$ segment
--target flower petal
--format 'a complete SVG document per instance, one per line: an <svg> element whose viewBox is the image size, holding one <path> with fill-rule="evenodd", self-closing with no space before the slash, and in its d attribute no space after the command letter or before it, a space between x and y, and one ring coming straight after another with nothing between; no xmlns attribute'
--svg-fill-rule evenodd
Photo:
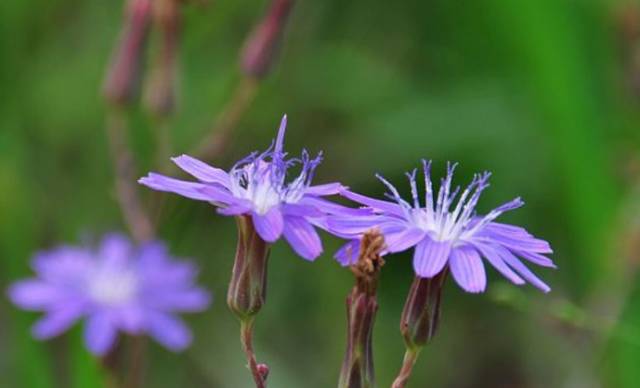
<svg viewBox="0 0 640 388"><path fill-rule="evenodd" d="M274 206L266 214L262 215L254 213L252 217L253 218L253 222L257 232L264 241L269 242L275 242L281 235L283 230L284 222L282 214L278 207Z"/></svg>
<svg viewBox="0 0 640 388"><path fill-rule="evenodd" d="M47 309L59 304L64 300L66 293L59 288L43 281L33 279L31 280L25 280L17 282L11 285L8 290L8 295L11 301L22 309L37 311Z"/></svg>
<svg viewBox="0 0 640 388"><path fill-rule="evenodd" d="M148 302L150 305L159 310L165 311L196 312L202 311L211 303L211 295L203 289L195 287L179 290L172 289L165 292L159 293L154 297L150 296Z"/></svg>
<svg viewBox="0 0 640 388"><path fill-rule="evenodd" d="M349 190L343 190L340 194L345 197L355 202L368 206L377 210L402 217L404 213L401 206L395 203L387 201L371 198L354 192Z"/></svg>
<svg viewBox="0 0 640 388"><path fill-rule="evenodd" d="M312 206L316 208L322 212L328 214L336 215L353 216L362 216L372 214L372 212L370 209L360 208L356 209L348 207L329 201L325 199L313 196L304 196L297 204L304 205L308 205Z"/></svg>
<svg viewBox="0 0 640 388"><path fill-rule="evenodd" d="M310 186L305 190L305 194L309 195L320 196L325 196L338 194L347 188L341 184L337 182L333 182L335 183L330 183L312 186Z"/></svg>
<svg viewBox="0 0 640 388"><path fill-rule="evenodd" d="M149 320L149 333L154 339L167 348L173 351L180 351L186 348L191 343L192 337L190 330L186 326L180 319L171 315L162 313L154 313Z"/></svg>
<svg viewBox="0 0 640 388"><path fill-rule="evenodd" d="M207 196L209 201L217 205L227 206L232 205L250 206L250 202L248 200L236 197L232 194L226 189L219 186L208 184L203 184L203 186L197 189L201 193Z"/></svg>
<svg viewBox="0 0 640 388"><path fill-rule="evenodd" d="M225 207L218 208L217 211L219 214L227 216L235 216L244 214L249 213L251 209L250 205L241 203L238 203Z"/></svg>
<svg viewBox="0 0 640 388"><path fill-rule="evenodd" d="M449 264L453 277L460 286L466 291L472 293L476 293L483 292L486 287L486 275L480 255L474 248L467 246L462 246L452 250L450 255Z"/></svg>
<svg viewBox="0 0 640 388"><path fill-rule="evenodd" d="M225 187L229 186L230 179L228 173L221 169L213 167L197 159L187 155L182 155L171 159L180 168L201 181L209 183L216 183Z"/></svg>
<svg viewBox="0 0 640 388"><path fill-rule="evenodd" d="M551 259L541 254L534 252L529 251L513 250L516 255L521 257L531 262L540 266L551 268L557 268Z"/></svg>
<svg viewBox="0 0 640 388"><path fill-rule="evenodd" d="M146 186L159 191L170 192L192 199L206 201L211 201L216 200L217 195L215 195L218 191L221 193L222 189L206 191L201 191L208 186L202 183L197 183L179 180L155 173L149 173L147 177L140 178L138 182Z"/></svg>
<svg viewBox="0 0 640 388"><path fill-rule="evenodd" d="M487 225L478 235L487 238L492 239L513 250L524 250L544 254L553 253L552 249L547 241L535 238L534 236L528 233L525 229L506 224L501 224L493 222Z"/></svg>
<svg viewBox="0 0 640 388"><path fill-rule="evenodd" d="M111 349L114 344L117 334L117 330L109 314L104 312L99 312L88 317L85 325L84 336L85 342L90 352L97 355L104 355Z"/></svg>
<svg viewBox="0 0 640 388"><path fill-rule="evenodd" d="M113 319L114 323L123 330L131 334L138 334L145 328L145 316L144 311L137 303L119 308L114 314Z"/></svg>
<svg viewBox="0 0 640 388"><path fill-rule="evenodd" d="M297 254L307 260L313 260L319 256L323 250L321 240L313 226L303 218L299 217L287 217L285 220L283 233L286 239Z"/></svg>
<svg viewBox="0 0 640 388"><path fill-rule="evenodd" d="M353 236L359 235L386 222L394 222L401 226L401 222L397 219L379 215L373 215L369 216L358 217L338 216L331 216L327 218L327 225L329 231L335 234Z"/></svg>
<svg viewBox="0 0 640 388"><path fill-rule="evenodd" d="M76 320L80 318L83 312L81 305L77 303L73 303L49 312L45 316L35 323L32 329L32 333L36 339L47 339L59 335L70 327Z"/></svg>
<svg viewBox="0 0 640 388"><path fill-rule="evenodd" d="M131 242L124 236L120 234L114 233L104 237L102 240L99 251L99 255L103 263L117 267L126 264L130 258L132 249L133 249Z"/></svg>
<svg viewBox="0 0 640 388"><path fill-rule="evenodd" d="M493 247L489 245L480 243L473 243L473 246L477 248L485 259L497 270L504 276L508 279L515 284L520 285L525 284L525 281L507 265Z"/></svg>
<svg viewBox="0 0 640 388"><path fill-rule="evenodd" d="M424 278L430 278L440 273L446 264L451 252L451 244L447 241L436 241L428 237L425 238L416 245L413 261L414 269L417 275Z"/></svg>
<svg viewBox="0 0 640 388"><path fill-rule="evenodd" d="M386 247L385 251L392 253L400 252L410 248L416 245L426 237L426 232L418 228L407 228L393 234L392 232L384 233Z"/></svg>
<svg viewBox="0 0 640 388"><path fill-rule="evenodd" d="M542 291L546 293L552 289L548 285L541 280L532 272L515 256L511 252L505 248L500 246L494 247L504 261L525 279L530 283Z"/></svg>
<svg viewBox="0 0 640 388"><path fill-rule="evenodd" d="M32 261L32 267L39 277L55 285L61 285L78 284L86 275L87 271L91 269L94 261L93 259L94 253L87 249L65 246L46 252L38 253Z"/></svg>
<svg viewBox="0 0 640 388"><path fill-rule="evenodd" d="M287 215L303 217L321 217L326 214L315 207L310 205L298 204L299 203L293 204L284 203L281 208L283 215L287 216Z"/></svg>
<svg viewBox="0 0 640 388"><path fill-rule="evenodd" d="M355 239L350 241L345 244L334 254L334 258L343 266L347 266L355 264L357 262L359 253L360 245L360 240Z"/></svg>

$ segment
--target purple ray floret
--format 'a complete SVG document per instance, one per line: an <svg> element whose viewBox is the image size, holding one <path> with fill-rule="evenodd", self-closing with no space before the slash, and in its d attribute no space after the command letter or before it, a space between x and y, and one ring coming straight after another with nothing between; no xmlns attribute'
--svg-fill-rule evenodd
<svg viewBox="0 0 640 388"><path fill-rule="evenodd" d="M232 216L244 215L251 216L256 230L262 239L271 244L283 236L298 255L308 260L316 259L322 252L322 244L314 226L325 227L324 217L328 214L350 214L353 210L329 202L321 197L339 194L344 188L340 183L331 183L313 186L311 182L316 168L321 162L321 154L312 159L305 149L300 158L287 158L287 154L282 150L287 120L284 115L275 142L264 153L253 153L241 160L228 172L211 166L190 156L184 155L172 159L178 166L198 180L197 182L179 180L153 173L139 180L140 183L156 190L175 193L196 200L206 201L218 207L218 212L223 215ZM293 167L299 167L299 173L294 179L287 179L287 171Z"/></svg>
<svg viewBox="0 0 640 388"><path fill-rule="evenodd" d="M408 174L412 197L410 202L401 197L395 187L380 176L376 176L389 190L386 195L391 201L371 198L346 190L342 193L345 197L371 208L375 214L349 217L333 216L328 220L328 230L337 235L351 240L336 253L335 257L342 265L350 265L357 254L359 237L367 230L377 228L384 234L387 245L386 253L394 253L414 248L413 266L417 275L424 278L431 278L448 266L456 282L466 291L476 293L485 291L486 285L486 276L482 257L508 279L518 285L528 282L546 293L551 289L528 269L522 261L526 261L540 266L555 268L554 262L545 255L552 253L552 249L546 241L535 238L521 227L495 222L496 218L503 213L517 208L523 205L522 199L517 198L500 206L483 216L476 215L475 208L482 193L489 185L489 173L477 174L461 194L458 187L452 190L452 180L456 164L449 166L436 197L430 175L431 162L423 161L425 196L422 202L418 194L417 169Z"/></svg>
<svg viewBox="0 0 640 388"><path fill-rule="evenodd" d="M59 335L81 319L85 319L84 336L88 350L97 355L105 355L115 343L118 330L133 335L148 334L165 347L174 351L181 351L190 344L192 335L189 329L175 313L202 311L210 304L209 293L195 285L196 268L188 262L173 260L162 243L156 241L135 246L122 235L112 234L104 238L97 250L84 247L64 246L38 254L31 263L37 277L13 283L9 289L9 296L13 303L26 310L45 312L45 316L33 325L32 334L39 339L47 339Z"/></svg>

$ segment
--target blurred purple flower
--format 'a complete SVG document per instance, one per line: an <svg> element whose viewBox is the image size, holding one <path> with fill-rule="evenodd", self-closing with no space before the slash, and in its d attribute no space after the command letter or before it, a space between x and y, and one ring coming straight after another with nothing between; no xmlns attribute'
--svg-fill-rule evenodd
<svg viewBox="0 0 640 388"><path fill-rule="evenodd" d="M385 253L395 253L415 247L413 262L415 273L421 278L433 278L448 265L455 280L465 291L474 293L483 292L486 287L486 275L481 256L513 283L520 285L526 281L545 292L551 289L535 275L522 263L521 258L540 266L555 268L554 263L545 255L553 252L547 241L536 238L520 227L493 221L503 213L523 206L523 200L517 198L500 206L483 216L477 216L474 210L483 190L489 186L489 173L477 174L457 200L456 208L450 209L458 195L460 186L451 191L451 186L455 165L448 165L446 177L442 180L440 189L435 200L430 174L431 162L423 161L426 191L424 207L420 203L416 181L417 169L407 175L410 182L413 204L401 198L396 188L382 177L377 175L390 191L385 195L395 202L371 198L346 190L341 195L372 208L376 214L350 217L335 216L328 219L328 230L337 235L352 239L334 255L342 265L351 265L358 254L360 236L366 231L376 227L384 234L387 247Z"/></svg>
<svg viewBox="0 0 640 388"><path fill-rule="evenodd" d="M13 303L26 310L42 311L47 314L33 326L32 333L38 339L51 338L64 332L78 320L86 318L84 334L86 345L91 352L97 355L103 355L111 349L115 342L119 330L132 335L148 334L170 350L178 351L187 347L191 341L191 332L180 319L172 314L178 312L195 312L204 310L210 302L210 296L206 291L194 285L197 269L189 263L173 261L164 245L159 242L150 242L135 248L123 235L113 234L105 237L97 250L83 247L64 246L36 255L31 264L38 277L16 282L9 289L9 295Z"/></svg>
<svg viewBox="0 0 640 388"><path fill-rule="evenodd" d="M199 182L182 181L154 173L140 179L140 183L156 190L175 193L192 199L206 201L219 207L218 213L228 216L250 215L256 230L260 237L268 243L275 242L283 235L297 254L308 260L315 260L322 252L322 242L313 226L326 227L325 216L329 214L361 214L361 211L344 207L325 200L322 196L335 195L346 189L339 182L312 186L313 173L322 160L321 154L312 159L305 149L300 158L286 159L287 154L282 150L287 120L285 115L281 122L276 141L263 153L255 152L238 162L228 173L189 156L183 155L172 159L179 167L199 180ZM293 179L287 182L288 168L300 165L300 174Z"/></svg>

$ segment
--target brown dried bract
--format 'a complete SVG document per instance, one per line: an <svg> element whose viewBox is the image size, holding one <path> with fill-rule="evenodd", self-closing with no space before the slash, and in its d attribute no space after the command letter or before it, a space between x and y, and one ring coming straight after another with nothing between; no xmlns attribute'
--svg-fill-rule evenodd
<svg viewBox="0 0 640 388"><path fill-rule="evenodd" d="M376 289L378 277L380 271L385 262L380 253L386 248L383 234L377 229L373 229L364 233L360 246L360 252L357 263L350 267L356 278L357 282L357 288L368 293L374 293Z"/></svg>

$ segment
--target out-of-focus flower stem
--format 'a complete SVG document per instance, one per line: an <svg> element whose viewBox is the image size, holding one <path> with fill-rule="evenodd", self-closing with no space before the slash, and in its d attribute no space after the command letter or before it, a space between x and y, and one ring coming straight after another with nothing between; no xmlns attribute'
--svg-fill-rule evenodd
<svg viewBox="0 0 640 388"><path fill-rule="evenodd" d="M111 157L115 174L115 185L118 202L125 222L130 232L136 241L141 242L150 240L154 234L152 224L139 197L137 183L136 184L137 173L133 156L128 146L127 137L127 125L124 113L121 109L115 108L109 112L106 125Z"/></svg>
<svg viewBox="0 0 640 388"><path fill-rule="evenodd" d="M144 372L145 356L147 345L147 341L145 337L141 336L132 337L130 353L129 368L124 388L136 388L142 386L142 381Z"/></svg>
<svg viewBox="0 0 640 388"><path fill-rule="evenodd" d="M220 155L229 145L231 141L233 132L242 117L250 107L257 93L259 84L259 80L253 77L243 76L234 91L231 97L217 118L209 133L195 148L191 154L202 160L210 160Z"/></svg>
<svg viewBox="0 0 640 388"><path fill-rule="evenodd" d="M151 19L151 0L130 0L127 4L123 25L123 31L109 65L103 87L103 94L107 104L106 130L110 157L113 166L116 195L123 219L132 237L139 243L151 240L154 235L154 228L150 218L140 198L136 181L138 172L136 168L135 159L128 145L128 133L127 110L135 97L142 68L142 59L146 46ZM116 365L113 361L105 360L105 385L109 388L135 388L141 385L144 354L144 340L135 338L129 361L130 368L126 381L120 386ZM117 358L121 356L122 350L118 345L112 352L110 357Z"/></svg>
<svg viewBox="0 0 640 388"><path fill-rule="evenodd" d="M121 355L121 348L120 344L118 344L106 354L100 358L99 362L101 367L104 380L104 388L123 388L119 379L118 374L118 369L119 359Z"/></svg>
<svg viewBox="0 0 640 388"><path fill-rule="evenodd" d="M120 209L128 229L135 240L139 243L151 240L154 235L154 228L147 212L140 198L136 181L137 173L133 156L128 146L127 137L127 127L125 114L120 108L114 108L109 113L107 119L107 130L110 152L115 174L115 188ZM129 361L130 367L124 388L135 388L141 386L142 376L142 367L145 355L145 341L140 338L134 338ZM111 388L118 388L115 366L107 375L106 387ZM120 353L119 347L113 351Z"/></svg>
<svg viewBox="0 0 640 388"><path fill-rule="evenodd" d="M103 95L110 104L117 106L123 106L129 104L136 95L139 77L142 70L143 54L146 46L151 18L151 0L129 0L126 5L121 35L112 55L102 89Z"/></svg>
<svg viewBox="0 0 640 388"><path fill-rule="evenodd" d="M151 115L156 136L156 158L159 166L165 165L170 156L172 151L170 131L172 117L176 110L178 90L179 51L182 20L179 0L158 0L153 2L152 22L159 35L158 48L152 61L150 71L145 83L145 87L143 103L146 109Z"/></svg>
<svg viewBox="0 0 640 388"><path fill-rule="evenodd" d="M152 64L148 78L145 86L144 105L151 114L157 117L164 117L169 116L175 111L176 99L177 79L181 22L181 17L178 0L156 0L153 4L153 23L159 33L159 47Z"/></svg>
<svg viewBox="0 0 640 388"><path fill-rule="evenodd" d="M121 388L120 384L119 384L116 376L115 375L115 371L107 370L104 371L105 376L105 380L104 385L105 388Z"/></svg>
<svg viewBox="0 0 640 388"><path fill-rule="evenodd" d="M243 76L233 93L231 98L214 124L208 136L197 146L192 154L205 161L216 157L224 151L230 143L231 135L244 113L249 109L258 89L261 80L269 74L278 55L279 48L282 43L285 28L292 8L294 4L294 0L272 0L268 6L265 14L248 36L240 55L240 65Z"/></svg>

